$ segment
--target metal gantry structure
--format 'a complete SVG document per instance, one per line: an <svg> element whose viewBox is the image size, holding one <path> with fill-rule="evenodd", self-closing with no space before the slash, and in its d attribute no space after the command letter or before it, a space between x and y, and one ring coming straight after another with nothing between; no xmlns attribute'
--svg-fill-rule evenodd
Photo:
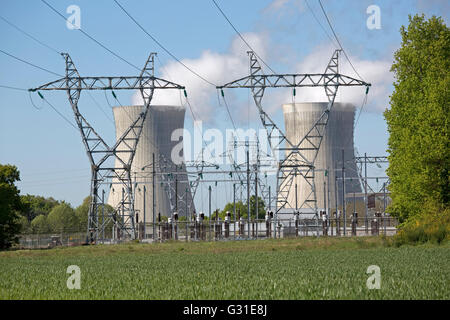
<svg viewBox="0 0 450 320"><path fill-rule="evenodd" d="M295 177L299 176L303 178L309 187L306 198L301 201L299 208L309 210L317 214L317 206L315 180L315 168L314 164L321 144L339 86L366 86L366 95L371 84L339 73L339 54L341 50L335 50L323 74L276 74L264 75L256 55L253 51L248 51L250 62L250 75L216 87L221 90L225 88L250 88L262 122L266 130L270 146L274 154L285 153L284 157L279 160L277 178L276 214L288 205L288 195L290 191ZM296 87L323 87L328 100L328 106L304 137L298 142L289 140L286 135L263 108L262 101L266 88L293 88L294 97Z"/></svg>
<svg viewBox="0 0 450 320"><path fill-rule="evenodd" d="M201 160L188 161L184 162L180 165L175 164L164 156L160 154L155 163L150 163L141 168L141 172L134 172L134 175L139 179L152 177L154 175L158 177L158 181L156 183L163 185L168 197L171 213L177 212L180 216L184 216L187 207L190 214L190 208L194 208L194 200L197 189L205 168L217 168L217 165ZM178 184L185 184L187 189L189 187L192 196L190 202L185 198L185 194L178 194ZM188 180L181 180L178 176L181 175L185 176ZM139 180L134 181L138 184L143 182ZM193 178L190 181L189 177ZM187 170L189 167L190 171Z"/></svg>
<svg viewBox="0 0 450 320"><path fill-rule="evenodd" d="M376 194L376 191L373 190L368 183L367 168L367 164L375 164L379 166L379 163L389 163L387 156L368 156L365 153L364 156L355 156L355 160L358 166L358 174L362 183L364 187L365 201L365 215L367 220L368 209L367 204L368 199L367 198L368 190L369 188L372 194ZM389 178L387 181L383 183L382 189L386 187L387 184L389 184ZM385 195L383 198L383 202L385 202ZM362 172L364 168L364 176ZM379 178L375 177L377 180ZM382 192L381 190L377 192Z"/></svg>
<svg viewBox="0 0 450 320"><path fill-rule="evenodd" d="M89 210L87 230L91 241L95 241L108 223L113 220L116 230L132 239L136 238L135 218L133 185L131 173L131 166L142 131L144 122L147 116L155 89L175 89L184 90L186 87L154 76L154 58L156 53L150 54L139 76L131 76L81 77L68 53L62 53L66 63L65 77L28 90L32 92L43 90L60 90L66 92L88 156L91 167L91 187L90 192L91 200ZM82 90L139 90L143 101L142 111L138 116L116 141L114 145L110 146L105 141L96 131L77 108ZM122 200L115 209L114 213L102 221L98 219L100 210L103 205L102 195L99 193L100 185L109 183L113 178L117 179L122 186ZM117 167L108 165L106 161L112 157L118 159L121 165Z"/></svg>

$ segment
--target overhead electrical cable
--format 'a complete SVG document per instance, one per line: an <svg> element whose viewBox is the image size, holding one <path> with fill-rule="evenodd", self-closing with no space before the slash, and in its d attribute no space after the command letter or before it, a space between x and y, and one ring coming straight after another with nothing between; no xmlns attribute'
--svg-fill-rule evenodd
<svg viewBox="0 0 450 320"><path fill-rule="evenodd" d="M275 74L276 72L264 61L250 45L242 35L233 24L215 0L212 0L212 1L222 15L234 30L241 39L249 48L249 49L253 51L258 58L271 72Z"/></svg>
<svg viewBox="0 0 450 320"><path fill-rule="evenodd" d="M360 79L365 82L364 80L356 70L349 58L341 43L340 42L334 29L322 4L321 0L318 0L323 13L334 36L340 48L343 52L346 58L351 66L353 70Z"/></svg>
<svg viewBox="0 0 450 320"><path fill-rule="evenodd" d="M141 71L141 68L138 67L110 49L103 44L92 36L90 35L82 29L81 28L77 28L80 32L100 46L113 55L117 58L138 70ZM65 16L58 11L46 1L45 0L41 0L41 1L65 21L68 21Z"/></svg>
<svg viewBox="0 0 450 320"><path fill-rule="evenodd" d="M0 85L0 88L10 89L13 90L24 91L28 91L28 89L21 88L9 86L4 85Z"/></svg>
<svg viewBox="0 0 450 320"><path fill-rule="evenodd" d="M58 112L57 108L52 105L44 96L40 95L43 100L56 112L69 124L78 132L79 129L66 117L59 111Z"/></svg>
<svg viewBox="0 0 450 320"><path fill-rule="evenodd" d="M227 101L226 100L224 95L223 97L222 97L228 113L229 117L235 131L237 130L235 123L230 112Z"/></svg>
<svg viewBox="0 0 450 320"><path fill-rule="evenodd" d="M365 81L357 71L353 64L352 63L343 47L337 36L336 32L335 32L333 27L321 1L322 0L318 0L319 3L323 13L333 34L340 48L344 54L351 67L355 73L361 80L365 82ZM359 112L356 121L354 125L354 130L356 129L359 119L364 108L367 103L368 95L368 87L367 86L365 95Z"/></svg>
<svg viewBox="0 0 450 320"><path fill-rule="evenodd" d="M246 40L233 24L215 0L211 0L222 15L241 39L254 53L263 64L275 74L276 72L262 59ZM236 132L236 127L232 116L227 102L224 95L223 91L221 91L225 106L231 122Z"/></svg>
<svg viewBox="0 0 450 320"><path fill-rule="evenodd" d="M322 30L323 30L325 34L332 43L337 47L339 47L333 39L328 33L323 25L318 18L314 12L314 11L310 5L308 1L309 0L305 0L306 3L309 10L316 21L320 26Z"/></svg>
<svg viewBox="0 0 450 320"><path fill-rule="evenodd" d="M20 32L33 40L43 46L47 48L53 52L61 56L61 52L35 37L30 34L16 25L12 23L4 17L0 16L0 20L1 19ZM110 122L114 123L114 122L106 113L100 106L99 104L88 90L87 92L91 99L94 103L106 117ZM36 107L32 100L31 101L34 107L40 110L41 109ZM61 77L62 75L57 74Z"/></svg>
<svg viewBox="0 0 450 320"><path fill-rule="evenodd" d="M117 5L134 23L162 49L175 60L179 63L185 68L192 73L207 83L215 87L216 87L216 85L195 71L184 63L179 59L164 46L153 36L124 8L117 0L113 0Z"/></svg>
<svg viewBox="0 0 450 320"><path fill-rule="evenodd" d="M6 52L0 49L0 52L10 57L28 65L32 66L36 68L47 72L57 76L63 77L65 77L57 73L42 67L38 66L34 64L24 60L16 56Z"/></svg>
<svg viewBox="0 0 450 320"><path fill-rule="evenodd" d="M0 53L1 52L21 62L52 74L63 77L63 76L47 69L41 67L10 54L0 49ZM56 112L67 122L78 131L78 128L66 117L51 104L40 92L38 92L39 96ZM38 109L34 104L33 102L34 107ZM20 88L15 88L18 89Z"/></svg>
<svg viewBox="0 0 450 320"><path fill-rule="evenodd" d="M5 18L1 16L0 17L0 18L12 27L24 34L28 37L51 50L56 53L59 54L60 54L60 52L54 48L42 42L33 36L22 29Z"/></svg>
<svg viewBox="0 0 450 320"><path fill-rule="evenodd" d="M216 85L199 74L191 68L185 64L172 53L164 46L153 36L126 10L117 0L113 0L117 5L135 24L148 36L160 47L169 55L189 71L207 83L215 87L216 87ZM186 94L186 100L193 116L195 122L195 118L192 107L191 106L188 99ZM231 116L228 106L226 108L234 127L234 122Z"/></svg>

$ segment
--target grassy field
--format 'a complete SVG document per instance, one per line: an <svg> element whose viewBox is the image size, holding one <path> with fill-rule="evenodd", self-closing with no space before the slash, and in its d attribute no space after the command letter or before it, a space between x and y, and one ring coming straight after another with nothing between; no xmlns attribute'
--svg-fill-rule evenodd
<svg viewBox="0 0 450 320"><path fill-rule="evenodd" d="M440 246L424 245L416 247L386 247L382 238L368 238L343 239L320 238L198 243L128 244L108 246L75 247L33 251L27 250L0 252L0 299L450 299L450 246L446 244ZM69 275L65 272L69 265L78 265L81 270L81 290L70 290L65 286ZM369 265L378 265L381 270L381 289L367 290L366 283L369 276L366 272Z"/></svg>

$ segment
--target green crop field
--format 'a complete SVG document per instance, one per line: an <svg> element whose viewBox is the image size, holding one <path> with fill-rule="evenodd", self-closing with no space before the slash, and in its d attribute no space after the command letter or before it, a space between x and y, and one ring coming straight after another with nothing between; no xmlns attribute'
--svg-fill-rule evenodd
<svg viewBox="0 0 450 320"><path fill-rule="evenodd" d="M414 247L386 247L382 238L343 239L321 238L198 243L128 244L64 248L31 251L25 250L0 252L0 299L450 299L450 246L446 244L440 246L426 245ZM69 276L66 272L69 265L78 265L81 271L81 289L67 289L66 282ZM380 289L368 289L365 284L369 276L366 272L369 265L380 266L381 276Z"/></svg>

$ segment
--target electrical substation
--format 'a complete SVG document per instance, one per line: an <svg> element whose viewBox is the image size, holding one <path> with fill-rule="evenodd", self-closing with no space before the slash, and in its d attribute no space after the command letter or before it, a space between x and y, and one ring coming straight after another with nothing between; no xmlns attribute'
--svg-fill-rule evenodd
<svg viewBox="0 0 450 320"><path fill-rule="evenodd" d="M222 99L235 131L227 150L222 156L230 162L226 165L219 165L209 160L203 134L201 151L194 155L194 160L184 158L183 144L173 139L174 132L184 129L186 111L189 106L195 126L196 120L187 95L188 83L179 84L155 76L155 53L150 54L139 74L134 76L81 76L68 53L62 53L65 63L65 75L61 78L28 90L37 93L44 99L40 91L65 91L85 148L91 170L90 201L86 237L88 243L113 243L137 239L147 242L156 242L174 239L184 241L273 238L296 236L333 236L364 235L395 232L395 221L387 215L386 208L390 199L387 191L388 177L368 176L367 167L388 162L384 155L359 155L354 147L354 130L358 106L335 100L340 87L346 87L363 92L365 96L361 110L366 102L371 84L363 80L354 68L342 47L331 52L329 61L315 73L277 73L267 65L239 34L248 47L248 74L243 70L241 78L222 84L214 84L187 66L157 42L159 46L187 69L217 90L218 100ZM110 92L119 104L112 108L115 128L115 144L108 144L79 109L80 94L93 90ZM231 89L245 89L249 91L265 134L264 141L260 137L241 139L235 134L236 128L225 97ZM284 123L276 119L263 102L267 89L291 91L293 100L278 106L284 117ZM153 105L152 100L155 90L177 90L186 99L186 105ZM139 93L143 104L124 106L120 104L116 94L124 89ZM314 88L322 90L327 102L295 102L296 97L301 99L302 91ZM213 208L213 186L217 194L219 188L234 190L225 196L229 211ZM343 52L359 79L340 73L340 60ZM84 34L120 59L139 69L121 57L81 30ZM234 156L237 149L244 150L246 157L242 162ZM208 200L196 198L204 186L208 191ZM155 40L123 7L119 6L148 36ZM269 145L271 156L259 148L263 142ZM375 191L368 182L374 180L383 184ZM273 173L274 182L267 178L268 173ZM262 63L272 72L264 73ZM107 203L114 210L104 210ZM174 153L181 159L174 160Z"/></svg>
<svg viewBox="0 0 450 320"><path fill-rule="evenodd" d="M388 162L384 156L356 156L353 144L354 137L355 105L335 102L339 87L363 87L367 96L371 84L339 73L339 57L342 50L336 50L332 55L323 73L305 74L264 74L256 53L248 51L250 75L217 87L224 101L226 89L250 88L262 124L266 132L271 151L282 155L279 160L261 160L258 138L253 141L238 141L235 135L226 156L232 163L231 169L204 160L205 147L194 161L184 161L180 164L173 162L172 151L177 144L170 138L175 129L184 129L185 106L150 105L155 90L181 90L187 98L185 86L153 76L155 53L151 53L138 76L100 77L81 77L69 55L63 54L66 65L65 77L30 90L30 91L59 90L66 91L72 109L91 165L91 200L86 238L92 243L118 242L135 239L157 242L173 239L186 241L265 238L270 237L379 234L380 230L385 233L393 228L391 219L374 208L377 199L386 208L386 181L378 192L369 188L368 179L386 179L367 176L367 165ZM114 96L117 90L139 90L145 105L113 107L116 131L116 144L109 146L79 111L78 103L82 90L110 90ZM297 88L322 87L329 103L290 103L282 106L285 121L284 125L275 122L263 107L263 99L266 88L290 88L295 97ZM211 207L212 186L220 183L233 185L233 209L220 218L218 209ZM208 213L196 211L194 200L199 184L208 184ZM240 147L246 150L246 161L238 164L233 156L233 150ZM272 189L263 166L275 168L276 186ZM248 211L258 214L245 217L236 206L236 200L246 205ZM263 200L265 214L260 215L259 201L250 202L252 197ZM249 153L251 146L256 152L256 161L251 162ZM105 202L113 207L114 212L104 213ZM104 237L106 227L111 228L111 238ZM114 159L113 167L107 161L110 158Z"/></svg>

